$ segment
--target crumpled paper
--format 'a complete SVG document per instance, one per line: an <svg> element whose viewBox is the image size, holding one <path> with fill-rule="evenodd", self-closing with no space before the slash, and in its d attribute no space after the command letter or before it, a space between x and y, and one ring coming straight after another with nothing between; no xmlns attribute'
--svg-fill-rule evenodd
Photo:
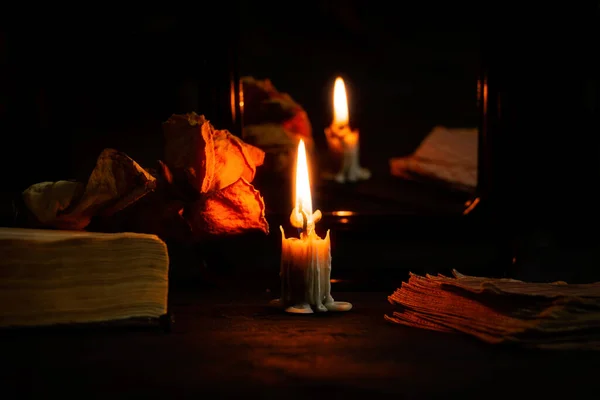
<svg viewBox="0 0 600 400"><path fill-rule="evenodd" d="M80 230L85 228L94 216L99 215L111 216L144 196L156 187L156 179L146 171L132 159L125 154L113 149L105 149L98 158L96 165L85 186L78 182L67 181L43 182L32 185L23 192L22 197L25 204L35 219L34 225L69 230Z"/></svg>
<svg viewBox="0 0 600 400"><path fill-rule="evenodd" d="M225 130L216 130L205 117L194 113L183 115L174 115L163 124L166 143L165 163L175 177L181 177L200 194L199 198L187 205L183 212L184 217L190 224L194 236L201 236L207 234L221 235L226 234L236 234L255 229L268 233L269 229L264 213L265 207L263 198L251 184L256 172L256 167L263 164L265 155L263 151L243 141Z"/></svg>

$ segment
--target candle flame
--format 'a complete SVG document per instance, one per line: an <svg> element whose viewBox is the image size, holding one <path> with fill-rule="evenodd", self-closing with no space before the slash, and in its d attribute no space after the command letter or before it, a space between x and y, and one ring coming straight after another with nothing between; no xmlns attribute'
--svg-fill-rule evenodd
<svg viewBox="0 0 600 400"><path fill-rule="evenodd" d="M341 77L337 77L335 81L334 87L333 100L334 107L333 120L334 124L339 125L347 125L349 121L349 115L346 92L344 81Z"/></svg>
<svg viewBox="0 0 600 400"><path fill-rule="evenodd" d="M295 183L295 208L296 212L305 212L308 222L312 222L313 217L311 193L308 166L305 145L302 139L301 139L298 146L296 170Z"/></svg>

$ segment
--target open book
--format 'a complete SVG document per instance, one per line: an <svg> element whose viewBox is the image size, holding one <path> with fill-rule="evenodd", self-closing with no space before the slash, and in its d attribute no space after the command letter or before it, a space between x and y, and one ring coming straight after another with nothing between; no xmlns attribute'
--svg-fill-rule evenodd
<svg viewBox="0 0 600 400"><path fill-rule="evenodd" d="M128 233L112 234L70 231L0 228L0 327L17 327L99 322L140 318L158 318L167 314L168 276L169 261L166 244L155 235Z"/></svg>
<svg viewBox="0 0 600 400"><path fill-rule="evenodd" d="M440 182L466 192L473 192L477 186L478 130L465 128L459 129L436 126L428 135L414 153L410 156L390 159L390 170L392 175L410 179L425 179Z"/></svg>

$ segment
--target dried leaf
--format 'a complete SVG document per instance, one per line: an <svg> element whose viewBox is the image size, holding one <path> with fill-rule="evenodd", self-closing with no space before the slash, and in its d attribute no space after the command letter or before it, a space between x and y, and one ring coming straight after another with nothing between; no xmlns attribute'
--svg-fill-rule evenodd
<svg viewBox="0 0 600 400"><path fill-rule="evenodd" d="M166 163L175 172L182 171L191 185L200 193L207 193L225 188L242 178L250 182L254 179L256 168L264 162L264 151L248 144L225 130L215 130L208 120L203 116L192 113L184 115L173 115L168 121L163 124L166 142Z"/></svg>
<svg viewBox="0 0 600 400"><path fill-rule="evenodd" d="M259 192L246 179L240 178L233 184L219 191L212 192L193 204L184 216L189 220L194 236L213 235L238 234L251 230L260 230L268 235L269 227L265 217L265 207L263 199Z"/></svg>
<svg viewBox="0 0 600 400"><path fill-rule="evenodd" d="M156 179L125 154L112 149L105 149L100 155L93 171L81 196L76 195L81 187L80 183L60 181L55 183L47 182L31 186L22 194L28 208L42 225L62 229L80 230L85 228L89 223L92 217L98 215L111 215L134 202L155 188Z"/></svg>

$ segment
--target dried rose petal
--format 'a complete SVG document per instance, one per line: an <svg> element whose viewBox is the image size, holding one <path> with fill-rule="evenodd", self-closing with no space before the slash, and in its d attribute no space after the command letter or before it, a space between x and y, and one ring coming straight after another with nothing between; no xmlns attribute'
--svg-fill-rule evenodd
<svg viewBox="0 0 600 400"><path fill-rule="evenodd" d="M244 119L246 124L250 125L266 123L272 122L277 123L281 123L286 120L293 117L298 106L288 95L279 93L270 80L258 80L252 77L242 77L242 81L244 100Z"/></svg>
<svg viewBox="0 0 600 400"><path fill-rule="evenodd" d="M291 119L286 120L283 124L284 129L289 132L295 135L301 136L305 141L307 140L312 141L312 127L309 119L307 114L304 110L300 109L295 114Z"/></svg>
<svg viewBox="0 0 600 400"><path fill-rule="evenodd" d="M222 189L236 182L239 178L243 178L250 183L253 180L256 172L256 166L263 165L265 152L255 147L245 143L225 130L215 130L212 134L214 150L214 171L210 187L208 191Z"/></svg>
<svg viewBox="0 0 600 400"><path fill-rule="evenodd" d="M211 171L207 180L207 158L214 159L214 149L212 145L207 143L212 140L205 118L192 113L185 115L172 115L163 125L163 129L165 137L165 162L174 173L182 173L190 184L200 193L206 191L210 185L210 178L213 172Z"/></svg>
<svg viewBox="0 0 600 400"><path fill-rule="evenodd" d="M263 199L259 192L244 178L240 178L233 184L219 191L212 192L193 204L186 213L186 218L189 222L194 236L213 235L238 234L251 230L260 230L268 235L269 229L268 223L265 218L265 207Z"/></svg>
<svg viewBox="0 0 600 400"><path fill-rule="evenodd" d="M225 130L215 130L207 119L194 113L185 115L173 115L168 121L163 124L166 142L166 163L175 172L182 171L192 186L200 193L207 193L225 188L242 178L252 182L256 171L256 167L264 163L264 151L248 144Z"/></svg>
<svg viewBox="0 0 600 400"><path fill-rule="evenodd" d="M289 94L278 91L269 79L261 80L248 76L242 78L242 82L244 95L244 118L246 125L262 125L272 123L282 124L285 130L288 135L303 137L305 141L312 138L312 127L307 114L303 108L297 103L293 99Z"/></svg>
<svg viewBox="0 0 600 400"><path fill-rule="evenodd" d="M269 79L260 80L250 76L242 77L244 100L244 139L263 150L269 155L267 162L270 170L285 174L292 166L299 139L303 139L309 151L313 149L312 127L307 113L289 94L278 91Z"/></svg>

